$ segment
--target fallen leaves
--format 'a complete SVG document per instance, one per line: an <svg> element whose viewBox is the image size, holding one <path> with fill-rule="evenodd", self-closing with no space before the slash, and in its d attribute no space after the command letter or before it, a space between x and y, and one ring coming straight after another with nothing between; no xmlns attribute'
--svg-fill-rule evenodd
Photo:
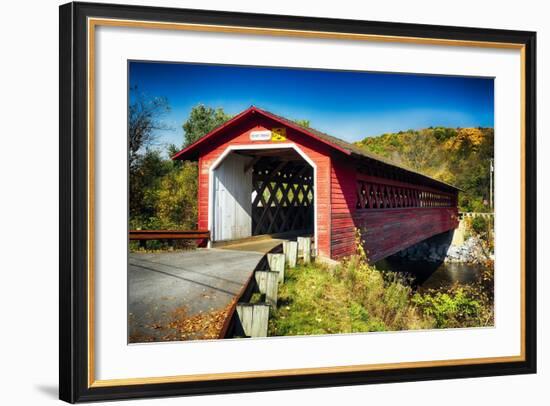
<svg viewBox="0 0 550 406"><path fill-rule="evenodd" d="M225 308L216 310L212 310L208 312L199 312L198 314L188 317L177 317L167 326L170 328L176 330L180 340L207 339L214 339L219 338L220 333L223 328L225 321L229 315L230 305Z"/></svg>
<svg viewBox="0 0 550 406"><path fill-rule="evenodd" d="M157 323L152 324L146 327L151 330L149 334L143 334L135 335L130 337L130 342L180 341L195 340L217 339L221 333L232 306L232 302L224 308L220 309L214 309L204 312L202 311L197 314L189 315L186 307L184 306L178 308L173 311L168 318L169 322L163 324Z"/></svg>

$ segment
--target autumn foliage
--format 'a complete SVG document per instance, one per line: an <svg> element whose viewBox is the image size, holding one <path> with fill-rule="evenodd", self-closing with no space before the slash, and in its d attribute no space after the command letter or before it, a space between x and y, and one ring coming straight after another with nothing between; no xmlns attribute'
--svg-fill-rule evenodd
<svg viewBox="0 0 550 406"><path fill-rule="evenodd" d="M454 128L432 127L421 130L411 130L385 134L375 137L367 137L356 144L402 165L458 187L464 191L460 193L459 204L459 210L464 211L490 212L488 205L490 184L490 163L494 155L494 130L490 128Z"/></svg>

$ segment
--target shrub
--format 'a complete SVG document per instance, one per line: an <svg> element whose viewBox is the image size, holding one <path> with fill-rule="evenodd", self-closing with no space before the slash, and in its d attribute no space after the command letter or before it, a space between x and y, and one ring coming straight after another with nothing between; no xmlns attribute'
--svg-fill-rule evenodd
<svg viewBox="0 0 550 406"><path fill-rule="evenodd" d="M463 289L459 288L454 291L444 293L440 292L431 292L424 294L417 293L412 297L412 301L422 310L425 315L435 318L435 328L470 327L479 325L479 320L481 313L481 304L476 300L468 296Z"/></svg>
<svg viewBox="0 0 550 406"><path fill-rule="evenodd" d="M466 236L469 237L473 236L478 238L481 245L480 247L488 258L494 251L494 216L489 216L485 217L481 216L476 216L472 217L467 217L464 219L466 228Z"/></svg>
<svg viewBox="0 0 550 406"><path fill-rule="evenodd" d="M480 216L476 216L472 218L470 225L473 232L479 235L482 234L486 233L488 230L489 224L489 220L484 217Z"/></svg>

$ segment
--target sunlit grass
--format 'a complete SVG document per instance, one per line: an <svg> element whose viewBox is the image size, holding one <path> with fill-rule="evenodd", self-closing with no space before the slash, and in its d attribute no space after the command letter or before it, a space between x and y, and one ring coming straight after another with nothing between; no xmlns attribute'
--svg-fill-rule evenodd
<svg viewBox="0 0 550 406"><path fill-rule="evenodd" d="M275 336L346 333L427 328L433 327L433 319L422 314L410 301L411 288L401 280L393 275L384 274L355 257L339 267L332 269L316 264L302 265L287 271L284 284L279 289L279 303L270 320L270 335Z"/></svg>

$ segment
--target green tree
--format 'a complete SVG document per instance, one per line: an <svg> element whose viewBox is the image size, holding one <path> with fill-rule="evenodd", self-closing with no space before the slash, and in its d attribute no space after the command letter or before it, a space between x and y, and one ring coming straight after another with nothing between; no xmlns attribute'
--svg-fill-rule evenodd
<svg viewBox="0 0 550 406"><path fill-rule="evenodd" d="M182 149L181 147L178 147L174 144L169 144L166 149L168 156L168 157L172 157ZM183 166L183 161L179 160L174 160L172 162L174 166L179 168Z"/></svg>
<svg viewBox="0 0 550 406"><path fill-rule="evenodd" d="M425 131L418 132L418 131L407 132L406 141L402 149L402 157L406 165L415 170L420 171L430 165L434 157L433 150L435 138ZM388 141L393 141L391 136Z"/></svg>
<svg viewBox="0 0 550 406"><path fill-rule="evenodd" d="M193 107L188 119L184 122L182 126L184 133L184 146L188 146L196 141L200 138L205 135L231 118L231 116L227 114L220 108L215 109L201 104Z"/></svg>
<svg viewBox="0 0 550 406"><path fill-rule="evenodd" d="M156 202L156 214L164 228L191 230L196 228L197 224L197 184L198 170L195 162L186 161L162 177L159 185L158 198Z"/></svg>
<svg viewBox="0 0 550 406"><path fill-rule="evenodd" d="M160 150L147 148L145 152L137 155L133 168L130 169L129 186L129 202L130 220L131 228L155 228L156 210L158 195L158 190L161 178L170 172L173 166L171 162L163 158Z"/></svg>
<svg viewBox="0 0 550 406"><path fill-rule="evenodd" d="M175 155L175 154L181 150L182 149L178 147L174 144L169 144L166 149L167 151L168 156L171 157Z"/></svg>
<svg viewBox="0 0 550 406"><path fill-rule="evenodd" d="M310 120L302 119L298 119L296 120L292 120L301 127L310 128Z"/></svg>

